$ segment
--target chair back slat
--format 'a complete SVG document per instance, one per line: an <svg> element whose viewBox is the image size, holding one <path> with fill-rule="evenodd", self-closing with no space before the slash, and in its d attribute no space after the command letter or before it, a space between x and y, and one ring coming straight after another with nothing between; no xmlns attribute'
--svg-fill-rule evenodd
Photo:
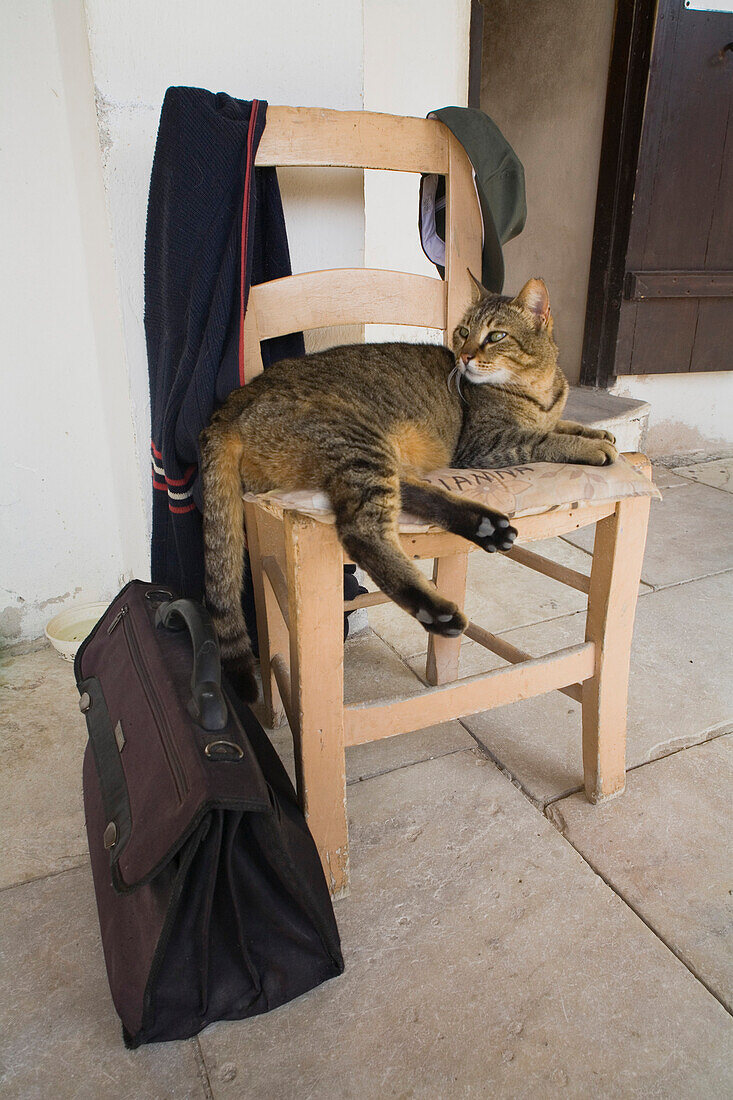
<svg viewBox="0 0 733 1100"><path fill-rule="evenodd" d="M259 337L263 340L291 332L323 327L368 323L407 325L444 330L446 310L445 283L438 278L384 270L353 268L310 272L256 285L251 288L248 309L254 310Z"/></svg>
<svg viewBox="0 0 733 1100"><path fill-rule="evenodd" d="M471 165L463 148L443 124L434 120L361 112L347 112L310 108L268 106L267 121L255 159L256 166L342 166L446 175L446 257L445 280L400 272L371 269L340 269L305 273L251 287L243 330L245 383L262 371L260 341L295 331L355 324L396 324L443 330L445 343L450 343L452 333L471 298L472 286L468 270L481 277L482 225Z"/></svg>
<svg viewBox="0 0 733 1100"><path fill-rule="evenodd" d="M277 106L268 106L266 126L261 138L255 158L255 166L323 166L369 168L407 172L447 174L448 169L448 131L436 120L424 119L366 112Z"/></svg>
<svg viewBox="0 0 733 1100"><path fill-rule="evenodd" d="M462 146L451 133L448 138L449 156L449 165L446 184L446 262L445 277L447 292L446 331L445 343L450 343L450 338L455 327L459 322L474 292L469 270L480 280L482 268L482 224L471 164Z"/></svg>

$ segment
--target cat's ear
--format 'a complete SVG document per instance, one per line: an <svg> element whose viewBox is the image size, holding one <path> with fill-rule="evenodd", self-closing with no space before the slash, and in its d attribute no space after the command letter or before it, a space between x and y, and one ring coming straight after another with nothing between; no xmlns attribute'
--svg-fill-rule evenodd
<svg viewBox="0 0 733 1100"><path fill-rule="evenodd" d="M517 305L532 316L538 323L545 327L550 326L551 316L549 296L545 282L540 278L532 278L525 285L512 302Z"/></svg>
<svg viewBox="0 0 733 1100"><path fill-rule="evenodd" d="M490 293L474 275L468 268L467 270L473 285L473 299L474 303L480 301L481 299L490 295Z"/></svg>

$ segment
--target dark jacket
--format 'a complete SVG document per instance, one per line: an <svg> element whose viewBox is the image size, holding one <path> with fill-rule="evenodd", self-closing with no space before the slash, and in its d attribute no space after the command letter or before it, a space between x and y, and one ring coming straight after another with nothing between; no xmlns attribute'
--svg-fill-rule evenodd
<svg viewBox="0 0 733 1100"><path fill-rule="evenodd" d="M198 438L216 406L244 381L239 336L250 285L291 274L284 219L275 168L254 168L254 158L265 124L267 103L255 100L249 102L195 88L168 88L162 108L149 193L145 255L145 321L151 401L153 491L152 578L189 597L200 598L203 591L203 556ZM301 333L262 343L263 365L287 356L304 354Z"/></svg>

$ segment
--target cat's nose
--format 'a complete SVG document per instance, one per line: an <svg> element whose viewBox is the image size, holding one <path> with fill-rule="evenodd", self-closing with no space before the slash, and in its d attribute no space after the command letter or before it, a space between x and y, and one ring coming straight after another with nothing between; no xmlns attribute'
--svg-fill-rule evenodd
<svg viewBox="0 0 733 1100"><path fill-rule="evenodd" d="M466 366L473 356L469 353L465 352L460 355L461 360Z"/></svg>

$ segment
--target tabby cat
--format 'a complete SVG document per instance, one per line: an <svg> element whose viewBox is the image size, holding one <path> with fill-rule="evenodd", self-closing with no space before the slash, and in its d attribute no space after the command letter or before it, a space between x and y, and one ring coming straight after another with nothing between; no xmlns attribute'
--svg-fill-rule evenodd
<svg viewBox="0 0 733 1100"><path fill-rule="evenodd" d="M402 509L469 540L488 552L510 549L517 533L504 515L422 482L422 474L441 466L494 468L533 460L604 465L617 458L612 435L560 419L569 387L558 365L548 296L544 281L532 278L514 299L488 293L477 281L475 298L453 335L453 351L443 346L396 343L345 346L278 363L229 396L201 436L207 603L218 631L224 660L245 697L256 698L252 653L240 604L243 575L243 491L320 489L330 496L340 540L348 553L388 596L434 633L456 637L468 625L462 610L438 593L400 548L397 522Z"/></svg>

